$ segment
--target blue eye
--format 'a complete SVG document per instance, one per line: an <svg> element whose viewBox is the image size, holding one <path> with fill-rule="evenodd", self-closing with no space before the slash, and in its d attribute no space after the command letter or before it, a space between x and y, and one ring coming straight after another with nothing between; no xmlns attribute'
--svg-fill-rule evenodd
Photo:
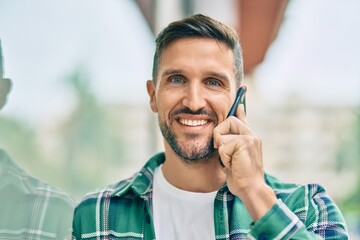
<svg viewBox="0 0 360 240"><path fill-rule="evenodd" d="M184 83L185 81L182 77L176 76L171 77L169 80L171 83Z"/></svg>
<svg viewBox="0 0 360 240"><path fill-rule="evenodd" d="M213 86L221 86L221 82L220 81L215 79L212 79L208 81L207 84Z"/></svg>

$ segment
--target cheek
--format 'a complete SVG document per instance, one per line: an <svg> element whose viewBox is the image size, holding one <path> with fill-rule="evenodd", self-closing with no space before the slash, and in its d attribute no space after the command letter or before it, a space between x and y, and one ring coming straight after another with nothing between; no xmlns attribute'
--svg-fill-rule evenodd
<svg viewBox="0 0 360 240"><path fill-rule="evenodd" d="M161 120L168 120L170 113L176 107L179 102L178 98L176 94L159 94L157 100L158 113Z"/></svg>
<svg viewBox="0 0 360 240"><path fill-rule="evenodd" d="M221 96L217 96L219 97L214 97L212 101L212 106L213 110L216 114L217 115L217 119L219 123L225 120L232 103L230 98L229 97Z"/></svg>

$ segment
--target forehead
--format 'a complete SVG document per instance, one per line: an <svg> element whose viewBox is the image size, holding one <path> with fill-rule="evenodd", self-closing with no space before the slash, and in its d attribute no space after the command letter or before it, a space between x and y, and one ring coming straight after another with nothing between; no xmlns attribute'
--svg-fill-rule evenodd
<svg viewBox="0 0 360 240"><path fill-rule="evenodd" d="M191 68L191 67L202 68L209 68L229 70L234 72L235 60L234 54L232 50L223 42L208 38L183 38L175 40L168 44L162 53L159 66L159 72L165 69L164 68L177 66L176 67L180 66Z"/></svg>
<svg viewBox="0 0 360 240"><path fill-rule="evenodd" d="M215 39L209 38L196 37L194 37L189 38L182 38L176 39L170 42L164 49L162 53L162 55L163 55L171 51L184 50L189 49L193 50L195 49L199 50L196 52L202 52L211 51L216 52L221 51L224 55L228 53L228 57L233 57L233 53L231 48L230 48L223 42ZM180 52L178 53L182 53L184 52Z"/></svg>

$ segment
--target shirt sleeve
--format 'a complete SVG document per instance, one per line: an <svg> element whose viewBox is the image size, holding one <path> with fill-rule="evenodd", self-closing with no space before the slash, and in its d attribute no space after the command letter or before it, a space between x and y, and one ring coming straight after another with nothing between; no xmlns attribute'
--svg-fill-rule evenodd
<svg viewBox="0 0 360 240"><path fill-rule="evenodd" d="M260 219L254 224L248 236L253 239L263 239L261 240L270 239L288 239L304 227L303 223L299 219L294 213L290 211L282 201L278 199L275 205Z"/></svg>
<svg viewBox="0 0 360 240"><path fill-rule="evenodd" d="M321 186L315 185L310 185L305 187L306 196L307 200L305 205L301 207L297 206L297 210L293 212L282 200L278 199L275 205L260 219L253 225L249 234L250 239L325 239L348 239L345 222L341 213L334 202L325 192ZM304 191L301 195L295 196L298 200L304 197Z"/></svg>

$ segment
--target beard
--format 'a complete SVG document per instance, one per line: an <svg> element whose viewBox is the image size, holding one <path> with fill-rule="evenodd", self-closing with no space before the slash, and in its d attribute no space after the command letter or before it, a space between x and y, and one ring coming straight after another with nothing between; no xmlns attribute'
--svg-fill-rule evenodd
<svg viewBox="0 0 360 240"><path fill-rule="evenodd" d="M201 142L200 140L196 141L200 134L186 134L184 140L180 141L179 137L173 130L170 125L174 120L171 120L169 125L165 121L161 121L159 115L158 118L160 129L164 138L176 154L183 160L188 163L192 163L207 162L217 151L213 145L213 140L212 133L208 136L206 140ZM203 110L197 112L193 112L188 109L183 109L178 111L171 115L175 115L179 113L202 114L206 114L210 116L214 119L216 119L215 114L209 114ZM174 117L169 118L174 119Z"/></svg>

